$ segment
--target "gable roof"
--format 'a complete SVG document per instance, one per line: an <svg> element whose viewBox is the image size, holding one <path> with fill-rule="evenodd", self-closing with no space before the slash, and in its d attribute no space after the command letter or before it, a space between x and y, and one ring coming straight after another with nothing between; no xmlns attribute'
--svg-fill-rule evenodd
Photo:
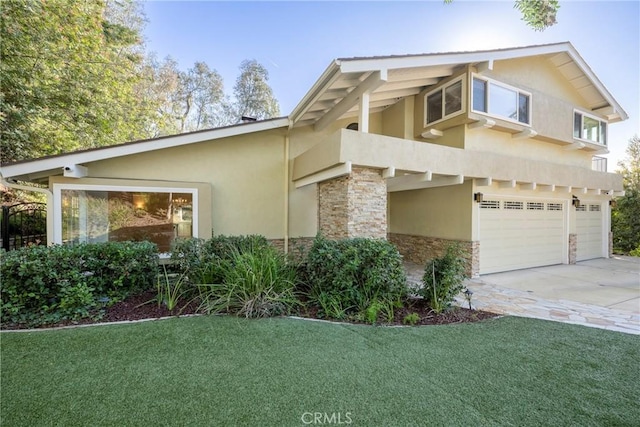
<svg viewBox="0 0 640 427"><path fill-rule="evenodd" d="M19 161L2 165L2 177L34 182L52 175L60 174L63 168L70 166L134 154L208 141L274 129L288 127L289 119L285 117L251 122L175 135L146 140L130 142L111 146L82 150L64 154L44 157L32 160Z"/></svg>
<svg viewBox="0 0 640 427"><path fill-rule="evenodd" d="M614 122L627 119L628 115L617 102L578 53L570 42L523 47L480 51L413 55L343 58L334 60L289 116L291 120L291 126L316 125L335 119L358 116L358 98L365 90L370 92L370 113L381 111L404 97L415 95L424 89L451 75L457 70L467 65L477 65L491 61L538 56L546 57L584 98L590 109L606 115L609 121Z"/></svg>

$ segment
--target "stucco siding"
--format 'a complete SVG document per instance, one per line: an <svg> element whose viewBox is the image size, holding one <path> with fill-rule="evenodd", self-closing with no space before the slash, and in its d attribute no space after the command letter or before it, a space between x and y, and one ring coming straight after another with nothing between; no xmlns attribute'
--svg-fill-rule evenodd
<svg viewBox="0 0 640 427"><path fill-rule="evenodd" d="M211 185L212 195L209 206L212 227L215 234L261 234L269 238L282 238L284 233L284 131L278 130L262 133L235 137L186 146L166 149L95 162L87 164L91 177L112 178L135 180L155 180L189 182L205 182ZM82 179L75 182L82 183Z"/></svg>
<svg viewBox="0 0 640 427"><path fill-rule="evenodd" d="M389 233L435 237L443 239L469 241L472 236L472 220L471 209L473 201L471 180L459 185L409 191L405 191L389 193Z"/></svg>

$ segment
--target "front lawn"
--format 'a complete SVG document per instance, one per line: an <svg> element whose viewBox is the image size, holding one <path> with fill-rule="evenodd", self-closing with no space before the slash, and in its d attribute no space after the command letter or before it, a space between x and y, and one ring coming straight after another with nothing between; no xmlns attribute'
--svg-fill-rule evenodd
<svg viewBox="0 0 640 427"><path fill-rule="evenodd" d="M202 316L141 323L38 332L1 334L1 424L9 426L189 425L202 426L216 425L285 426L329 424L374 425L635 425L640 419L640 337L574 325L510 317L469 324L405 328L395 328L334 324L283 318L253 320L233 317Z"/></svg>

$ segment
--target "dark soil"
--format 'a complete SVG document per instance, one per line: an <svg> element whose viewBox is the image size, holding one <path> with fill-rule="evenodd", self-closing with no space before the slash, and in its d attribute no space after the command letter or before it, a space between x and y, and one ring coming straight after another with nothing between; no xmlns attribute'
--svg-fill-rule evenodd
<svg viewBox="0 0 640 427"><path fill-rule="evenodd" d="M83 319L76 321L65 321L55 324L41 325L47 328L108 322L131 321L197 314L199 304L195 301L189 303L181 302L175 310L169 311L166 306L157 303L155 290L150 290L141 294L133 296L104 309L104 313L101 317L94 319ZM435 313L423 299L416 298L407 300L404 306L396 310L393 322L382 322L378 324L389 325L407 325L404 320L407 315L414 313L418 315L420 319L414 325L437 325L474 322L495 317L499 314L478 310L471 310L460 307L454 307L439 314ZM318 310L310 307L297 314L302 317L318 318ZM26 325L3 325L1 329L24 329Z"/></svg>

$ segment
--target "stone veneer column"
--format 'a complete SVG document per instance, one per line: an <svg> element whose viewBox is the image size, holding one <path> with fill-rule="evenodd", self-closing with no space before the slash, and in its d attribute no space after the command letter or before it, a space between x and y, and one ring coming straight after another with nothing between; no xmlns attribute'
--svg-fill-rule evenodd
<svg viewBox="0 0 640 427"><path fill-rule="evenodd" d="M613 255L613 232L609 232L608 235L608 256L610 259Z"/></svg>
<svg viewBox="0 0 640 427"><path fill-rule="evenodd" d="M365 237L386 239L387 233L387 195L386 182L379 170L364 168L353 168L350 175L329 180L318 184L318 209L319 231L326 237L332 239L340 239L358 237Z"/></svg>
<svg viewBox="0 0 640 427"><path fill-rule="evenodd" d="M568 263L571 264L576 264L577 256L577 234L571 233L569 235L569 246Z"/></svg>

